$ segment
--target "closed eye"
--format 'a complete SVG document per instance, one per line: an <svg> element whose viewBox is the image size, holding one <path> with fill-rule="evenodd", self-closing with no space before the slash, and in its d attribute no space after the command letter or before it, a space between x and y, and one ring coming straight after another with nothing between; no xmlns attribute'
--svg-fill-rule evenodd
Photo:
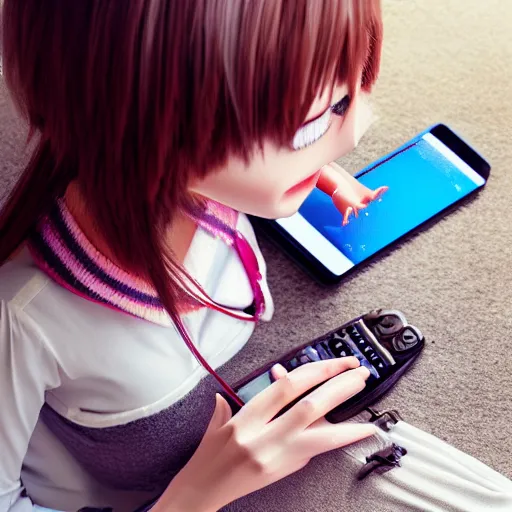
<svg viewBox="0 0 512 512"><path fill-rule="evenodd" d="M350 95L345 95L340 101L331 106L331 109L332 113L338 116L344 116L346 113L350 105L351 100L349 96Z"/></svg>
<svg viewBox="0 0 512 512"><path fill-rule="evenodd" d="M314 120L307 123L299 128L294 137L292 144L293 150L300 150L316 142L320 137L326 133L330 125L331 111L329 107L321 116Z"/></svg>
<svg viewBox="0 0 512 512"><path fill-rule="evenodd" d="M320 116L316 119L305 124L298 129L293 139L292 146L294 150L300 150L312 144L321 138L329 129L331 122L331 115L344 116L350 105L350 98L347 94L339 101L330 107Z"/></svg>

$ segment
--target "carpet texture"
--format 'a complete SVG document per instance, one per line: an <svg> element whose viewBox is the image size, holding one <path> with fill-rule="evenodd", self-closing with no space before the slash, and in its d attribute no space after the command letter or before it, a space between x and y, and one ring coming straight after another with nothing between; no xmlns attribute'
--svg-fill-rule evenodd
<svg viewBox="0 0 512 512"><path fill-rule="evenodd" d="M333 290L318 287L275 248L262 239L262 246L269 265L269 279L276 303L275 321L260 327L245 349L222 372L233 381L272 357L331 329L348 319L376 307L400 308L424 333L428 343L420 360L376 408L398 408L405 420L433 434L476 457L508 477L512 477L512 240L511 192L512 188L512 102L509 93L512 82L512 3L499 0L384 0L385 42L381 78L374 95L379 118L355 152L341 162L352 173L401 144L431 124L442 121L457 131L478 149L492 164L491 178L485 190L476 199ZM232 507L237 510L319 510L328 512L340 510L387 511L377 503L359 502L346 484L351 462L337 452L316 458L305 470ZM13 113L3 85L0 94L0 197L9 188L22 164L25 132Z"/></svg>

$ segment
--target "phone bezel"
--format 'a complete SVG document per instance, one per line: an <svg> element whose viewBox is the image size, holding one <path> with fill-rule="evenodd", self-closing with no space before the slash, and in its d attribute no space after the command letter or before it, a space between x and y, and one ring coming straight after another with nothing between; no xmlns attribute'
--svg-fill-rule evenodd
<svg viewBox="0 0 512 512"><path fill-rule="evenodd" d="M335 285L349 277L355 272L374 262L376 258L382 257L389 253L407 240L427 229L441 218L466 202L471 201L486 183L468 194L439 212L381 249L364 261L359 263L340 276L334 274L329 270L301 244L274 220L251 217L251 220L257 229L265 234L276 244L309 275L323 285ZM487 181L489 177L491 167L489 163L450 128L443 124L437 124L424 131L394 151L374 162L359 172L354 176L359 177L373 170L416 143L424 135L430 132L450 149Z"/></svg>

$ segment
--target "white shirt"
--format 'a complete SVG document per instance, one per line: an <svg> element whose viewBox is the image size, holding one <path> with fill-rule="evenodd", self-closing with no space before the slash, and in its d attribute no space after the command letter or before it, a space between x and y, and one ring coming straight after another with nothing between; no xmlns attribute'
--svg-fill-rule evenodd
<svg viewBox="0 0 512 512"><path fill-rule="evenodd" d="M114 506L116 510L131 510L151 496L140 493L135 495L106 487L89 476L37 416L45 402L60 415L79 426L101 428L123 425L162 411L187 395L207 375L173 327L164 327L103 306L78 296L58 285L36 267L28 251L24 250L0 269L0 512L20 512L32 509L34 504L59 510L74 510L86 506ZM236 253L223 242L198 227L184 265L216 302L243 309L252 303L253 295L245 270ZM185 316L184 322L196 346L212 367L217 368L231 358L244 346L254 329L254 323L236 319L210 309L204 308ZM263 286L267 306L263 319L271 319L273 307L265 280L265 265L248 219L241 214L237 226L254 248L264 277ZM24 487L30 497L20 497Z"/></svg>

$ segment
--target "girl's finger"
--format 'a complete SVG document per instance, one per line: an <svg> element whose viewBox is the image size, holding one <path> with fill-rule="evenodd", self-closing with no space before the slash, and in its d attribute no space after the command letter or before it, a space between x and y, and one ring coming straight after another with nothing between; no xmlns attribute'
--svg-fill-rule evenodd
<svg viewBox="0 0 512 512"><path fill-rule="evenodd" d="M229 405L226 401L218 392L215 396L216 403L214 411L209 424L205 433L206 438L206 435L216 431L220 428L231 419L232 415L231 409Z"/></svg>
<svg viewBox="0 0 512 512"><path fill-rule="evenodd" d="M363 366L347 371L329 380L303 398L281 416L272 422L272 429L279 435L284 435L306 429L316 421L324 416L338 405L344 402L364 389L367 380L370 375L369 370Z"/></svg>
<svg viewBox="0 0 512 512"><path fill-rule="evenodd" d="M278 380L283 377L288 373L286 369L280 364L278 363L273 366L270 371L272 376L275 381Z"/></svg>
<svg viewBox="0 0 512 512"><path fill-rule="evenodd" d="M297 441L296 449L303 456L310 457L336 449L343 447L371 436L377 434L377 427L371 423L343 423L333 424L324 419L317 422L301 434Z"/></svg>
<svg viewBox="0 0 512 512"><path fill-rule="evenodd" d="M249 401L234 417L234 422L250 421L257 425L264 425L271 421L282 409L311 389L343 372L359 367L360 363L356 357L344 357L328 360L308 363L293 370L280 378Z"/></svg>
<svg viewBox="0 0 512 512"><path fill-rule="evenodd" d="M348 207L345 211L345 213L343 219L342 225L345 226L349 223L349 219L353 212L353 208L352 207Z"/></svg>

